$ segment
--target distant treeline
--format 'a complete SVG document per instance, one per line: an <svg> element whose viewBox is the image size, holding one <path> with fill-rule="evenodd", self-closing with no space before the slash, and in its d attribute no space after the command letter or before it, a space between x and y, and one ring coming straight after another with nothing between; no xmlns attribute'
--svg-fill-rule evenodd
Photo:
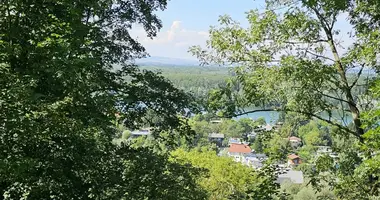
<svg viewBox="0 0 380 200"><path fill-rule="evenodd" d="M205 100L210 90L225 86L226 84L226 80L232 77L234 73L230 68L224 67L203 67L191 66L187 67L171 66L140 66L141 69L145 69L153 71L157 71L161 72L163 76L170 80L176 87L181 89L192 94L199 100ZM365 94L367 90L370 80L374 76L371 74L362 74L358 81L358 85L352 89L353 94ZM356 75L348 74L348 78L351 83L357 78ZM334 105L339 106L339 101L335 101L334 99L327 99ZM332 96L335 96L341 98L345 98L333 93L328 93ZM365 101L365 98L360 101ZM271 106L269 103L267 106Z"/></svg>
<svg viewBox="0 0 380 200"><path fill-rule="evenodd" d="M162 75L171 81L177 87L184 90L184 91L189 92L195 96L201 98L206 97L209 91L225 85L228 78L232 76L232 74L228 68L224 67L197 67L193 66L189 67L173 67L169 66L165 67L149 66L142 66L141 69L146 69L154 71L161 71Z"/></svg>

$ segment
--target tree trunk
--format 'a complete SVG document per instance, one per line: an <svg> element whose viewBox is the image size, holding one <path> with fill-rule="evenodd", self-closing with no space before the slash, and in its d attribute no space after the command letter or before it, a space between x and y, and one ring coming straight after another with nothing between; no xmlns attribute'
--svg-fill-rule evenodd
<svg viewBox="0 0 380 200"><path fill-rule="evenodd" d="M332 34L330 33L326 33L330 44L330 47L334 56L335 61L337 69L338 72L341 78L341 86L344 93L345 93L346 99L349 105L349 108L351 112L357 136L360 141L363 142L362 134L363 135L365 131L361 128L362 124L360 118L360 112L353 97L350 86L349 86L345 71L345 70L341 61L335 45L333 39Z"/></svg>

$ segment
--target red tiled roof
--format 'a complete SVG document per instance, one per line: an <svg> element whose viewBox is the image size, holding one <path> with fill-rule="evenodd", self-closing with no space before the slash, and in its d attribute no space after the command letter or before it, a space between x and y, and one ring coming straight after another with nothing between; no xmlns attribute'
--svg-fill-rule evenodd
<svg viewBox="0 0 380 200"><path fill-rule="evenodd" d="M295 140L301 142L299 141L303 141L299 138L294 136L287 138L290 140Z"/></svg>
<svg viewBox="0 0 380 200"><path fill-rule="evenodd" d="M301 158L297 155L293 154L289 155L288 154L288 158L292 160L294 159Z"/></svg>
<svg viewBox="0 0 380 200"><path fill-rule="evenodd" d="M229 152L234 153L251 153L251 149L248 145L242 144L231 144L229 148Z"/></svg>

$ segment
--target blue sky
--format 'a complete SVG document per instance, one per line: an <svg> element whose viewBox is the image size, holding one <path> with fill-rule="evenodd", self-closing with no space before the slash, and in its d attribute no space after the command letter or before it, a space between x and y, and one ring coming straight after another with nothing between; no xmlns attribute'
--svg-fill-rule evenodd
<svg viewBox="0 0 380 200"><path fill-rule="evenodd" d="M158 15L163 23L163 28L155 39L152 40L145 37L145 34L141 27L134 27L131 34L141 42L151 56L159 56L176 58L195 59L187 51L190 46L195 45L204 45L208 37L209 26L218 24L217 20L220 15L228 14L244 25L247 24L245 13L246 12L252 9L262 9L264 6L264 0L178 0L172 0L168 2L167 10L157 12Z"/></svg>
<svg viewBox="0 0 380 200"><path fill-rule="evenodd" d="M195 59L187 52L190 46L195 45L199 45L204 46L208 37L209 26L218 24L217 20L220 15L228 14L235 20L239 22L244 26L248 25L247 22L245 12L246 12L252 9L258 9L260 10L264 8L264 0L172 0L168 2L167 10L157 12L158 15L163 23L163 28L153 40L147 38L145 33L141 27L135 26L131 32L131 35L137 38L139 42L141 42L151 56L191 59ZM343 17L343 23L337 25L341 27L348 27ZM350 30L346 28L343 28L344 32Z"/></svg>

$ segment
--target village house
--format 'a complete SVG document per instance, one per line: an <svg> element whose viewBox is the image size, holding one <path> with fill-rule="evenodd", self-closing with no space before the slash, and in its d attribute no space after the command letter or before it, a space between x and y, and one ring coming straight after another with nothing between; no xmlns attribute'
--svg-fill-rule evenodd
<svg viewBox="0 0 380 200"><path fill-rule="evenodd" d="M293 136L289 137L288 139L292 148L297 148L301 146L302 142L302 140L300 138Z"/></svg>
<svg viewBox="0 0 380 200"><path fill-rule="evenodd" d="M269 124L268 124L264 127L265 129L265 131L269 131L273 130L273 126L272 126Z"/></svg>
<svg viewBox="0 0 380 200"><path fill-rule="evenodd" d="M237 138L230 138L229 141L229 145L234 144L241 144L241 139Z"/></svg>
<svg viewBox="0 0 380 200"><path fill-rule="evenodd" d="M222 123L222 119L213 119L215 120L211 120L210 123L213 124L218 124Z"/></svg>
<svg viewBox="0 0 380 200"><path fill-rule="evenodd" d="M244 162L246 157L252 152L251 148L248 145L242 144L231 143L229 148L228 151L228 156L233 157L236 162Z"/></svg>
<svg viewBox="0 0 380 200"><path fill-rule="evenodd" d="M327 155L334 159L338 158L338 154L335 152L333 152L332 148L329 146L317 146L316 156L318 159L318 157L323 155Z"/></svg>
<svg viewBox="0 0 380 200"><path fill-rule="evenodd" d="M210 133L208 137L209 141L209 142L214 143L219 147L222 147L224 138L224 134L212 133L211 134Z"/></svg>
<svg viewBox="0 0 380 200"><path fill-rule="evenodd" d="M256 138L257 134L255 131L250 132L252 133L247 134L247 138L250 140L252 140Z"/></svg>
<svg viewBox="0 0 380 200"><path fill-rule="evenodd" d="M288 154L288 167L295 167L299 165L300 164L302 164L302 160L301 159L298 155L294 154L290 154L289 156Z"/></svg>
<svg viewBox="0 0 380 200"><path fill-rule="evenodd" d="M317 154L328 154L332 153L332 148L329 146L316 146L317 148Z"/></svg>
<svg viewBox="0 0 380 200"><path fill-rule="evenodd" d="M275 129L279 129L277 130L281 129L284 123L282 122L277 122L275 125Z"/></svg>
<svg viewBox="0 0 380 200"><path fill-rule="evenodd" d="M147 136L151 134L150 128L146 128L144 129L136 130L131 132L131 137L134 138L142 136Z"/></svg>
<svg viewBox="0 0 380 200"><path fill-rule="evenodd" d="M251 153L249 154L247 154L245 158L243 164L247 164L246 165L254 168L255 169L259 169L263 167L263 162L268 159L266 155L265 154L261 154Z"/></svg>
<svg viewBox="0 0 380 200"><path fill-rule="evenodd" d="M264 132L264 131L268 132L273 130L274 128L272 125L268 124L264 125L261 125L255 128L254 131L258 133Z"/></svg>

